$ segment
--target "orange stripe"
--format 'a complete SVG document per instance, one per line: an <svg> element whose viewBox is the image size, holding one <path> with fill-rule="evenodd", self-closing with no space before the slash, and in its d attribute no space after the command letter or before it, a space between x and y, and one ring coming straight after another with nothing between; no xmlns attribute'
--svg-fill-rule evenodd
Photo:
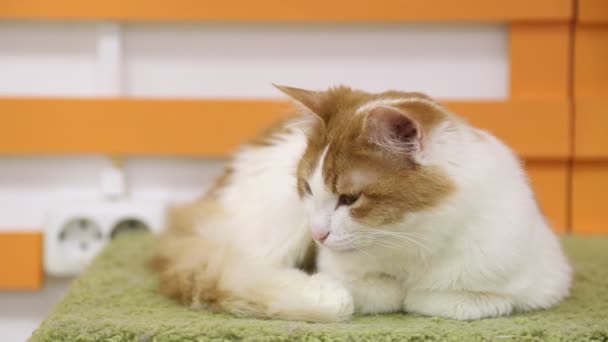
<svg viewBox="0 0 608 342"><path fill-rule="evenodd" d="M224 156L230 153L241 143L284 114L288 107L283 103L268 101L198 101L98 99L94 100L80 99L7 99L0 101L0 118L3 123L0 127L0 153L20 154L37 153L73 153L187 155Z"/></svg>
<svg viewBox="0 0 608 342"><path fill-rule="evenodd" d="M604 0L577 0L578 7L578 11L577 20L584 23L608 23L608 1Z"/></svg>
<svg viewBox="0 0 608 342"><path fill-rule="evenodd" d="M555 153L555 157L561 161L528 163L527 169L540 204L543 210L558 232L565 233L570 226L571 190L571 160L574 146L573 141L572 72L574 35L572 24L568 22L558 23L536 23L527 22L511 24L510 31L511 101L554 101L561 104L552 111L545 107L542 115L535 116L538 120L535 125L521 125L522 120L529 119L530 107L514 116L504 115L503 132L496 134L509 142L517 150L526 150L525 156L539 158ZM545 136L549 131L550 137ZM543 141L533 141L539 139Z"/></svg>
<svg viewBox="0 0 608 342"><path fill-rule="evenodd" d="M227 101L209 100L154 100L110 99L1 99L0 107L0 154L76 154L81 153L226 156L247 139L254 137L260 130L288 112L288 105L283 102L254 100ZM447 103L448 107L482 128L488 129L503 139L524 157L535 158L564 159L569 157L568 134L568 106L566 102L461 102Z"/></svg>
<svg viewBox="0 0 608 342"><path fill-rule="evenodd" d="M608 212L605 207L608 202L608 139L606 135L608 124L608 5L607 1L579 0L579 22L576 26L575 67L574 83L575 105L575 161L573 166L572 189L572 225L574 234L608 234Z"/></svg>
<svg viewBox="0 0 608 342"><path fill-rule="evenodd" d="M576 34L575 59L575 76L574 80L575 88L575 94L577 98L586 97L608 97L608 24L604 25L577 25Z"/></svg>
<svg viewBox="0 0 608 342"><path fill-rule="evenodd" d="M345 22L392 22L415 21L511 21L519 20L564 21L572 17L572 0L457 0L387 0L365 1L337 0L328 1L322 0L293 1L273 0L237 0L225 1L179 0L168 1L156 0L109 0L92 2L77 0L4 0L0 9L0 18L17 19L27 18L44 19L142 20L191 20L273 22L317 22L322 21Z"/></svg>
<svg viewBox="0 0 608 342"><path fill-rule="evenodd" d="M546 24L542 25L526 23L527 24L512 24L510 28L511 97L513 99L565 99L569 97L571 84L570 73L572 35L570 26L566 23L562 24Z"/></svg>
<svg viewBox="0 0 608 342"><path fill-rule="evenodd" d="M0 232L0 289L36 289L41 287L43 279L42 272L42 234L39 232Z"/></svg>
<svg viewBox="0 0 608 342"><path fill-rule="evenodd" d="M568 195L567 190L569 161L528 161L526 164L526 170L530 179L531 184L538 200L540 206L543 212L551 223L555 231L559 233L566 233L567 225Z"/></svg>
<svg viewBox="0 0 608 342"><path fill-rule="evenodd" d="M573 232L579 234L608 234L608 211L606 205L608 202L608 161L589 162L583 162L579 161L574 163L573 176L573 189L572 208Z"/></svg>
<svg viewBox="0 0 608 342"><path fill-rule="evenodd" d="M608 97L608 23L604 25L577 25L576 34L575 59L575 76L574 80L575 88L575 94L577 98L586 97Z"/></svg>
<svg viewBox="0 0 608 342"><path fill-rule="evenodd" d="M591 159L595 160L608 159L608 98L604 99L578 99L576 103L576 126L575 143L576 159Z"/></svg>
<svg viewBox="0 0 608 342"><path fill-rule="evenodd" d="M498 102L460 103L447 104L449 108L468 119L474 125L481 128L487 129L503 140L522 156L529 159L570 159L570 121L569 106L568 101L562 101L514 101L502 103Z"/></svg>

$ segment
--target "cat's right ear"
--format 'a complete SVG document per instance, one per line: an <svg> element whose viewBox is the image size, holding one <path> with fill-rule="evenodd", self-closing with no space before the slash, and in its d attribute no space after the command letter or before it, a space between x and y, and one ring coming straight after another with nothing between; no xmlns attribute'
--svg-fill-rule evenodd
<svg viewBox="0 0 608 342"><path fill-rule="evenodd" d="M369 111L366 119L365 132L370 142L384 149L388 152L399 154L414 154L420 152L422 148L422 128L413 118L402 111L396 108L388 106L378 106Z"/></svg>
<svg viewBox="0 0 608 342"><path fill-rule="evenodd" d="M322 118L324 117L324 106L326 97L326 93L324 92L309 90L281 85L273 84L273 86L303 106L311 112Z"/></svg>

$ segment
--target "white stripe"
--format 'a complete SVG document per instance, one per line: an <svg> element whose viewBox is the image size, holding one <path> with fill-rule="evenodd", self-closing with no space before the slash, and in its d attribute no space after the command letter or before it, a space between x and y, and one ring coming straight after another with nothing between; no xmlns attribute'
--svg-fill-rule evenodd
<svg viewBox="0 0 608 342"><path fill-rule="evenodd" d="M100 23L97 44L97 52L99 65L98 70L98 78L99 94L106 96L122 96L124 91L123 72L123 52L121 28L120 24L116 23Z"/></svg>
<svg viewBox="0 0 608 342"><path fill-rule="evenodd" d="M412 98L393 98L373 100L364 104L357 109L356 114L364 113L376 107L381 106L393 106L406 103L423 103L442 111L446 111L443 107L437 103L431 100L419 97Z"/></svg>
<svg viewBox="0 0 608 342"><path fill-rule="evenodd" d="M324 149L310 178L309 184L315 195L319 194L319 195L326 191L325 183L323 177L323 171L322 173L324 161L329 148L328 144Z"/></svg>

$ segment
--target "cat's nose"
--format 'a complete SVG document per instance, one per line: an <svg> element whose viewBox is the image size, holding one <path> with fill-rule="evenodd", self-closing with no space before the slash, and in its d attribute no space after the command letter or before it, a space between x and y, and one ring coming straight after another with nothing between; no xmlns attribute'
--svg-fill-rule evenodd
<svg viewBox="0 0 608 342"><path fill-rule="evenodd" d="M312 238L321 243L322 243L327 239L330 234L330 231L325 229L314 229L313 227L312 232Z"/></svg>

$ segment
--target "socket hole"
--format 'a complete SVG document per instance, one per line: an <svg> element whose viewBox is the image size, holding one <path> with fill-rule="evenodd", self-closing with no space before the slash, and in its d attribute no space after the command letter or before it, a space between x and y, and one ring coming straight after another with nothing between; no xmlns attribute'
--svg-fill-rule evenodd
<svg viewBox="0 0 608 342"><path fill-rule="evenodd" d="M150 230L147 224L141 220L136 218L129 218L120 221L116 224L112 230L111 234L111 238L115 238L118 235L127 232L149 232Z"/></svg>
<svg viewBox="0 0 608 342"><path fill-rule="evenodd" d="M102 233L100 227L94 221L84 218L78 218L67 221L64 225L62 229L59 234L59 239L63 241L83 241L85 242L92 239L95 240L100 240L102 237Z"/></svg>
<svg viewBox="0 0 608 342"><path fill-rule="evenodd" d="M103 235L100 226L92 220L83 217L79 217L66 221L58 235L58 237L65 250L75 257L81 257L84 255L92 255L103 246Z"/></svg>

